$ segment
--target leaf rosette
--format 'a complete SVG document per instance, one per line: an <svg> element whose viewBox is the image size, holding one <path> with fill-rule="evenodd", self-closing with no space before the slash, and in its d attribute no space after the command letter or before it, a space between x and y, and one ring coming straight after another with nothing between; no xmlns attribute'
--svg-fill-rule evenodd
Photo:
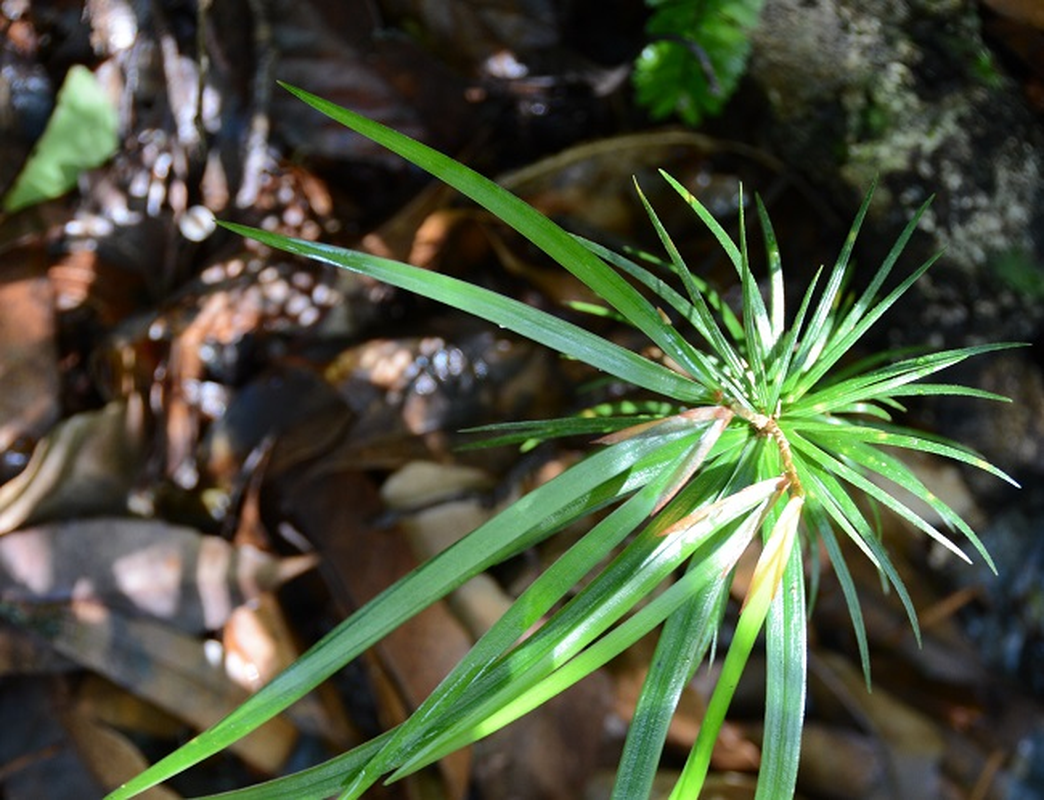
<svg viewBox="0 0 1044 800"><path fill-rule="evenodd" d="M918 478L896 451L919 451L969 464L1013 483L1004 473L958 444L905 428L892 420L904 397L948 394L1004 401L985 391L926 379L966 359L1016 345L990 344L899 358L884 352L841 366L863 336L932 264L932 258L881 294L927 203L917 211L861 294L846 295L853 247L871 201L868 192L833 268L817 274L793 311L787 308L780 252L762 201L754 203L768 254L765 297L750 267L742 208L737 242L680 183L664 175L718 242L734 268L743 294L738 314L689 268L655 212L638 190L668 258L626 257L568 233L524 202L453 159L324 99L287 85L288 90L317 110L422 167L509 224L589 287L615 315L644 334L663 358L637 354L562 318L465 281L363 253L231 224L226 227L274 248L358 272L475 315L585 363L656 398L656 402L618 404L573 418L506 423L476 430L496 445L573 435L598 436L591 455L524 497L362 607L231 715L109 796L128 798L222 749L291 704L409 618L493 564L508 559L596 511L599 521L532 584L405 723L371 741L313 769L222 795L229 798L326 797L357 798L380 779L402 777L510 723L600 667L658 626L662 629L620 762L613 798L647 798L679 694L716 643L737 560L754 543L760 554L696 742L671 798L698 797L735 685L760 634L764 633L768 669L765 731L757 797L792 797L797 777L806 687L806 573L825 551L846 599L869 685L868 643L855 587L841 551L842 538L853 542L895 590L917 632L914 604L858 498L870 497L964 560L967 543L992 567L989 555L971 528ZM908 497L934 512L942 527L928 520Z"/></svg>

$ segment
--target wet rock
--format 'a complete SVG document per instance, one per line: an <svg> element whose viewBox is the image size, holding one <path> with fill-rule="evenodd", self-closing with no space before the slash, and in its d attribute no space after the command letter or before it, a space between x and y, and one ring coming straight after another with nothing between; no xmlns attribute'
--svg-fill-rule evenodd
<svg viewBox="0 0 1044 800"><path fill-rule="evenodd" d="M946 0L767 0L756 37L749 73L774 119L761 128L767 145L826 197L851 204L837 213L849 218L859 197L876 177L881 182L856 251L857 283L867 281L917 207L933 194L937 195L896 268L902 276L942 249L943 256L887 318L872 346L915 346L934 350L1002 340L1040 343L1044 308L1044 135L1019 86L984 42L977 4ZM966 398L926 398L911 404L912 422L972 446L1024 484L1018 493L986 474L966 469L969 485L988 515L979 532L999 571L962 566L946 571L952 582L984 586L986 601L965 620L981 651L1014 682L1041 697L1044 644L1044 558L1039 531L1044 499L1039 478L1044 472L1044 380L1034 348L987 354L940 375L939 380L975 386L1013 398L1011 405Z"/></svg>
<svg viewBox="0 0 1044 800"><path fill-rule="evenodd" d="M856 275L857 283L884 258L901 228L925 199L936 194L898 268L902 274L942 249L945 254L888 319L887 336L870 345L951 347L997 340L1037 341L1044 317L1044 137L1015 80L1007 75L984 41L976 5L951 0L768 0L756 35L749 74L765 98L774 121L762 128L768 145L829 198L850 198L851 207L876 177L881 181L855 258L867 268ZM1044 409L1039 363L1025 352L1015 355L991 355L972 361L966 373L944 377L1015 393L1022 410L1013 413L989 403L925 403L922 412L940 432L980 447L1023 481L1044 471L1044 430L1039 423Z"/></svg>
<svg viewBox="0 0 1044 800"><path fill-rule="evenodd" d="M845 0L768 0L756 35L749 73L765 95L777 123L766 130L775 151L816 182L850 197L859 196L876 176L882 180L876 207L894 225L933 192L938 197L921 224L939 246L947 248L946 264L976 275L1002 254L1022 253L1038 260L1044 245L1044 208L1041 204L1044 140L1014 81L1004 74L982 39L978 14L968 3L922 0L874 0L862 3Z"/></svg>

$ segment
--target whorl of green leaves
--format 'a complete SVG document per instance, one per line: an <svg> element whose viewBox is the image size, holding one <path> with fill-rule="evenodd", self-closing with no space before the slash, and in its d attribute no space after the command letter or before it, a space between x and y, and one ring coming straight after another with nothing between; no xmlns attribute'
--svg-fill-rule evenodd
<svg viewBox="0 0 1044 800"><path fill-rule="evenodd" d="M652 13L645 28L649 41L635 61L633 79L639 102L658 120L675 114L688 125L698 125L704 117L717 115L735 91L745 71L751 48L750 35L759 18L765 0L645 0Z"/></svg>
<svg viewBox="0 0 1044 800"><path fill-rule="evenodd" d="M826 552L845 595L868 680L867 634L839 540L848 539L870 560L901 598L916 631L914 606L857 496L866 494L966 561L962 540L993 566L973 530L925 486L897 452L913 450L953 459L1011 479L960 445L909 430L891 420L905 396L946 394L1002 400L986 392L926 379L968 358L1012 345L984 345L894 359L883 353L840 366L866 332L931 265L929 260L886 291L888 280L924 208L918 211L863 291L850 297L845 290L854 241L869 207L868 194L835 263L789 309L775 234L760 200L755 206L767 249L767 296L763 296L750 266L742 204L737 242L681 184L665 176L721 245L742 289L742 309L736 314L689 269L652 207L645 208L669 258L632 260L570 235L519 199L445 155L307 92L286 87L305 103L424 168L509 224L587 285L620 318L644 333L664 357L657 361L621 347L563 319L459 279L358 252L239 226L226 226L269 246L359 272L468 312L593 366L657 398L600 409L575 418L511 423L484 429L497 444L580 434L598 438L590 456L526 496L372 600L224 720L113 793L110 798L128 798L223 749L290 705L409 618L493 564L512 557L597 510L600 520L535 581L405 724L331 761L290 776L222 795L229 798L358 798L379 779L402 777L504 726L597 669L659 626L659 641L622 756L613 797L628 800L648 796L679 693L716 642L737 559L757 539L760 555L695 746L671 797L697 797L733 691L760 632L766 632L767 701L758 797L777 800L794 794L801 740L806 687L806 569Z"/></svg>

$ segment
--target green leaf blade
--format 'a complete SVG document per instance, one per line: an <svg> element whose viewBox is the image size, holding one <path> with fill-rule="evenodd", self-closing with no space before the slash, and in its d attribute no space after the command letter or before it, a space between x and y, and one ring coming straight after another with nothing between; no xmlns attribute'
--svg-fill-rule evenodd
<svg viewBox="0 0 1044 800"><path fill-rule="evenodd" d="M682 692L710 647L725 609L727 595L725 582L714 582L706 585L668 618L659 640L640 694L618 766L611 800L648 797L652 788L669 727Z"/></svg>
<svg viewBox="0 0 1044 800"><path fill-rule="evenodd" d="M705 390L690 379L573 324L520 302L459 279L368 254L277 234L232 223L222 223L224 227L274 248L320 261L348 270L365 274L390 284L449 305L506 328L557 351L581 360L635 385L681 401L698 401L707 399Z"/></svg>
<svg viewBox="0 0 1044 800"><path fill-rule="evenodd" d="M792 417L828 414L851 403L885 399L924 378L978 355L1021 347L1021 344L1002 342L954 349L907 359L892 365L846 379L838 383L825 386L808 394L798 402L791 402L788 414ZM917 394L915 389L905 394Z"/></svg>
<svg viewBox="0 0 1044 800"><path fill-rule="evenodd" d="M660 436L632 439L598 452L542 486L381 593L329 633L297 661L220 722L111 793L107 800L124 800L175 775L228 746L299 699L400 624L481 571L542 539L565 523L645 484L656 473L657 453L664 442L682 434L674 431ZM653 460L639 470L643 458ZM618 475L615 487L606 483Z"/></svg>
<svg viewBox="0 0 1044 800"><path fill-rule="evenodd" d="M800 547L794 547L788 560L783 583L770 605L766 628L767 672L766 677L766 711L762 755L755 798L759 800L771 800L794 796L799 765L806 699L808 650L805 593Z"/></svg>
<svg viewBox="0 0 1044 800"><path fill-rule="evenodd" d="M94 75L84 66L74 65L68 71L58 95L55 108L42 135L11 189L3 198L3 211L14 212L43 201L59 197L74 188L81 172L103 165L116 151L119 144L117 110Z"/></svg>
<svg viewBox="0 0 1044 800"><path fill-rule="evenodd" d="M633 287L568 233L534 208L500 186L459 162L440 152L363 116L294 86L280 82L282 87L314 109L419 166L489 211L514 229L589 287L633 325L647 335L666 353L683 366L688 362L688 348L680 344L676 331L664 325L654 307Z"/></svg>

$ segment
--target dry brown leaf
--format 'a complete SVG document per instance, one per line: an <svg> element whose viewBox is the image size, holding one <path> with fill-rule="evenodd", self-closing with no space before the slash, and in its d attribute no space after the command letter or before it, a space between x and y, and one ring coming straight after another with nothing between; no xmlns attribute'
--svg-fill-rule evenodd
<svg viewBox="0 0 1044 800"><path fill-rule="evenodd" d="M881 747L868 735L851 729L829 726L812 721L805 724L803 731L800 770L801 789L811 794L828 798L841 796L883 800L893 796L889 790L887 778L888 766ZM843 794L839 794L838 787L843 787Z"/></svg>
<svg viewBox="0 0 1044 800"><path fill-rule="evenodd" d="M75 664L55 653L51 648L29 633L5 620L0 622L0 679L14 675L27 675L66 672L76 668Z"/></svg>
<svg viewBox="0 0 1044 800"><path fill-rule="evenodd" d="M376 338L341 352L325 373L358 417L352 431L351 449L355 456L353 463L374 463L383 456L382 465L396 467L418 458L439 460L452 458L451 447L461 427L511 419L552 416L558 411L564 387L557 362L543 349L509 337L484 325L453 319L445 322L447 333L386 339Z"/></svg>
<svg viewBox="0 0 1044 800"><path fill-rule="evenodd" d="M200 730L216 723L244 701L249 695L229 677L225 670L220 645L212 649L208 644L156 622L128 617L93 601L76 601L66 604L20 606L25 624L50 643L59 653L134 693ZM229 747L251 766L269 775L278 773L295 745L297 734L294 726L283 717L277 717Z"/></svg>
<svg viewBox="0 0 1044 800"><path fill-rule="evenodd" d="M43 525L0 536L0 598L10 602L51 602L92 599L112 608L156 617L182 630L193 632L216 629L225 623L233 609L312 567L316 559L309 555L277 559L250 546L234 547L218 537L204 535L196 530L159 521L124 518L96 518Z"/></svg>
<svg viewBox="0 0 1044 800"><path fill-rule="evenodd" d="M941 769L945 746L944 733L936 722L905 703L876 683L872 693L866 692L864 679L857 667L847 660L829 652L820 652L818 659L836 684L844 687L848 703L856 706L880 743L886 747L889 759L887 770L892 781L890 790L896 797L941 797Z"/></svg>
<svg viewBox="0 0 1044 800"><path fill-rule="evenodd" d="M97 798L105 794L105 789L90 772L74 746L61 718L71 705L68 683L63 677L8 678L0 684L0 728L4 733L0 738L0 782L4 800L39 800L43 798Z"/></svg>
<svg viewBox="0 0 1044 800"><path fill-rule="evenodd" d="M397 528L377 527L374 522L384 509L374 485L364 474L353 470L329 471L316 470L285 491L292 497L296 512L294 522L322 556L320 566L335 599L345 614L366 602L418 565L407 536ZM444 603L437 603L403 623L372 650L389 679L381 713L382 723L395 724L422 702L470 648L471 639ZM464 750L439 763L448 796L462 798L468 785L470 753Z"/></svg>
<svg viewBox="0 0 1044 800"><path fill-rule="evenodd" d="M278 366L262 373L235 393L225 413L211 425L200 448L201 459L210 480L229 490L247 483L247 488L259 478L263 481L283 472L296 472L334 446L342 439L353 417L333 388L313 369L285 366Z"/></svg>
<svg viewBox="0 0 1044 800"><path fill-rule="evenodd" d="M377 22L368 16L369 5L306 2L273 6L271 47L279 56L279 78L366 115L412 137L453 149L471 127L464 122L470 110L465 100L461 78L426 51L405 38L376 38L365 35ZM271 96L273 130L299 151L330 159L379 163L396 170L403 166L382 149L360 136L317 115L300 114L300 104L287 93L278 90Z"/></svg>
<svg viewBox="0 0 1044 800"><path fill-rule="evenodd" d="M280 606L273 595L265 592L254 605L238 607L231 615L223 630L222 639L225 651L225 667L230 677L249 691L256 691L294 661L299 654L294 644L294 638ZM335 693L321 687L295 703L286 713L302 732L312 734L345 749L350 746L351 726Z"/></svg>
<svg viewBox="0 0 1044 800"><path fill-rule="evenodd" d="M465 493L474 493L492 488L492 478L486 471L465 465L445 464L429 461L411 461L404 465L385 480L380 489L380 497L390 510L405 512L426 507L440 501L451 500ZM441 541L428 554L449 544ZM467 528L459 534L466 533Z"/></svg>
<svg viewBox="0 0 1044 800"><path fill-rule="evenodd" d="M82 705L70 681L57 677L39 678L9 678L0 688L0 728L8 733L0 737L0 784L4 800L37 800L41 798L90 798L99 797L147 767L146 760L125 737L95 719L90 710ZM157 787L141 795L147 800L174 800L178 795L166 788Z"/></svg>
<svg viewBox="0 0 1044 800"><path fill-rule="evenodd" d="M573 224L619 237L644 236L648 226L647 217L633 188L636 178L654 207L666 209L660 214L670 214L669 189L663 181L651 180L661 167L698 193L702 202L720 215L735 213L739 180L736 175L719 172L713 168L712 158L718 154L733 152L744 160L761 164L772 171L780 167L767 153L691 131L664 129L607 137L575 146L499 177L500 184L553 218L571 220Z"/></svg>
<svg viewBox="0 0 1044 800"><path fill-rule="evenodd" d="M184 723L173 715L161 710L134 694L95 673L88 673L81 676L76 684L75 701L77 709L92 719L111 727L152 737L174 741L184 733Z"/></svg>
<svg viewBox="0 0 1044 800"><path fill-rule="evenodd" d="M62 712L61 720L77 752L87 768L108 791L113 790L148 767L149 763L137 748L124 736L108 726L93 719L79 708L73 707ZM144 800L177 800L179 795L166 787L158 786L144 792L139 796Z"/></svg>
<svg viewBox="0 0 1044 800"><path fill-rule="evenodd" d="M573 800L584 795L584 785L597 766L606 720L610 710L611 686L604 672L596 672L534 711L476 745L475 779L485 800Z"/></svg>
<svg viewBox="0 0 1044 800"><path fill-rule="evenodd" d="M0 387L0 453L7 451L21 436L36 440L53 425L59 415L59 384L53 291L44 270L42 245L38 247L21 247L2 253L4 267L0 283Z"/></svg>
<svg viewBox="0 0 1044 800"><path fill-rule="evenodd" d="M424 559L431 558L489 519L495 511L480 499L452 500L417 511L404 517L400 523L403 530L407 532L414 552ZM513 600L490 576L479 574L449 595L448 602L459 620L466 626L472 637L476 639L487 631L511 606ZM406 488L402 483L402 476L397 473L390 478L400 485L391 491L397 492ZM417 488L421 495L435 490L422 484ZM470 470L460 474L464 481L470 481ZM447 475L452 476L455 468L448 468Z"/></svg>
<svg viewBox="0 0 1044 800"><path fill-rule="evenodd" d="M124 512L141 461L143 410L140 398L133 396L126 401L114 401L98 411L80 413L58 424L38 444L25 470L0 488L0 533L6 533L31 522L50 519Z"/></svg>
<svg viewBox="0 0 1044 800"><path fill-rule="evenodd" d="M559 18L554 4L543 0L476 0L466 3L434 3L427 0L393 0L384 4L389 14L404 17L423 31L424 39L448 60L461 66L478 69L482 61L500 52L538 50L554 46L560 41Z"/></svg>
<svg viewBox="0 0 1044 800"><path fill-rule="evenodd" d="M440 182L433 182L422 190L388 220L362 238L360 247L367 252L380 257L407 261L416 266L428 267L437 251L441 248L443 237L435 236L433 241L418 243L419 233L431 218L444 219L446 215L453 215L454 211L442 211L448 203L456 195L455 190Z"/></svg>

